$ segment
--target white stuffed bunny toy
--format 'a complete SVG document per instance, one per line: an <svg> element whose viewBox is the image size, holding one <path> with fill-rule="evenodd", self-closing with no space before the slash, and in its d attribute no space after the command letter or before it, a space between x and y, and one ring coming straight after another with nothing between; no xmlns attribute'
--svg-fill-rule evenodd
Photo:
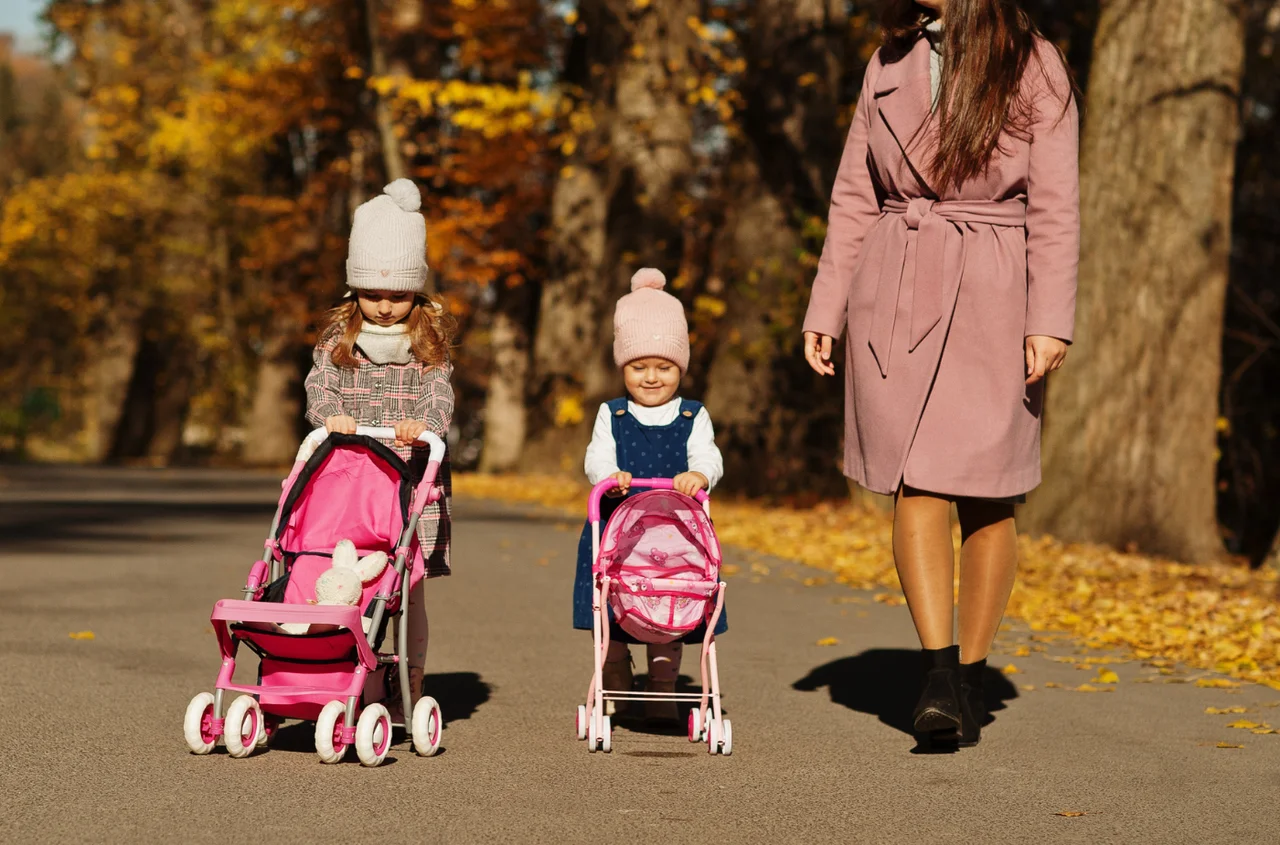
<svg viewBox="0 0 1280 845"><path fill-rule="evenodd" d="M388 555L381 551L359 558L354 543L345 539L338 542L334 549L332 567L321 574L316 580L314 604L336 606L357 606L363 593L363 585L373 581L379 577L387 565ZM313 632L318 628L305 623L287 623L281 626L287 632L295 634ZM366 634L372 620L364 616L362 621Z"/></svg>

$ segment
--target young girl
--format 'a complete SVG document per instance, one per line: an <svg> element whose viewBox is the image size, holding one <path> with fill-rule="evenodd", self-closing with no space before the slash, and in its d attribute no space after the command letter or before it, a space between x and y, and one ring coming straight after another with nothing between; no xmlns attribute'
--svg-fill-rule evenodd
<svg viewBox="0 0 1280 845"><path fill-rule="evenodd" d="M656 269L645 267L632 276L632 292L617 301L614 323L614 358L621 371L628 396L601 404L586 454L585 471L592 485L612 476L620 488L601 504L601 521L606 521L628 491L632 477L674 478L674 488L688 495L713 488L723 474L723 465L707 410L699 403L677 397L680 380L689 363L688 329L681 301L662 290L666 278ZM574 628L592 630L592 543L589 523L581 535L574 588ZM663 645L648 645L648 691L673 692L682 657L682 641ZM611 628L609 649L604 666L603 685L608 689L631 689L633 681L628 643L638 642L615 625ZM655 721L676 721L675 702L646 702L646 718ZM685 640L702 642L703 629L692 632ZM723 633L728 623L723 613L714 633ZM615 711L614 702L607 702L610 714Z"/></svg>
<svg viewBox="0 0 1280 845"><path fill-rule="evenodd" d="M419 212L421 197L418 188L408 179L398 179L355 211L346 267L349 292L345 301L327 313L313 357L314 365L306 380L308 422L332 432L354 434L358 425L394 427L396 452L420 471L425 466L426 450L415 445L419 435L428 430L444 439L449 429L454 403L448 350L453 323L440 305L432 302L423 291L427 273L425 220ZM427 578L449 574L451 480L447 455L439 471L446 497L424 509L417 527ZM411 697L415 700L421 692L428 635L422 580L409 592L408 645Z"/></svg>

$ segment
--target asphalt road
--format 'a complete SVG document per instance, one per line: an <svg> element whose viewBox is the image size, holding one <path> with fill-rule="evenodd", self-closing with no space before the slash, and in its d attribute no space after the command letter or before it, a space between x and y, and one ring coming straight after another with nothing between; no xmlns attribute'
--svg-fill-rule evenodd
<svg viewBox="0 0 1280 845"><path fill-rule="evenodd" d="M742 573L730 579L731 630L721 641L722 678L734 730L734 754L715 758L681 738L615 729L613 754L589 754L573 737L573 710L585 689L590 663L588 639L569 628L569 595L578 522L534 509L465 500L457 504L454 576L428 584L431 630L428 681L448 720L441 755L424 760L401 744L380 769L318 763L308 725L285 726L274 748L245 759L189 755L182 738L182 713L192 694L211 688L219 661L208 618L215 599L235 596L268 528L279 479L249 473L0 468L0 842L348 842L357 839L404 842L907 842L1280 843L1280 737L1226 727L1238 717L1280 725L1280 692L1264 688L1204 689L1189 671L1167 676L1133 662L1112 667L1123 679L1112 693L1068 692L1094 675L1049 658L1073 653L1070 642L1018 659L1019 674L992 678L1001 706L980 747L953 754L918 754L906 728L916 688L914 638L906 611L838 586L803 586L813 570L728 550ZM1207 706L1249 708L1246 715L1206 715ZM1000 640L1006 653L1027 640L1013 629Z"/></svg>

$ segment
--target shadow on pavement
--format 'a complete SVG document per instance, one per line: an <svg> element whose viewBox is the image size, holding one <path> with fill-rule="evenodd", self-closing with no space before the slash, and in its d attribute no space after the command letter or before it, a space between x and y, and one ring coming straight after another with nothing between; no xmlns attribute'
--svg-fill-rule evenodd
<svg viewBox="0 0 1280 845"><path fill-rule="evenodd" d="M102 553L113 551L108 544L131 547L159 540L167 542L190 540L190 536L177 535L158 530L168 520L195 519L210 522L232 518L253 517L262 519L266 531L275 509L274 503L189 503L145 501L94 502L84 503L71 501L5 504L0 519L0 534L3 538L3 550L16 552L36 546L64 544L77 541L102 543ZM145 531L138 528L143 524L149 526Z"/></svg>
<svg viewBox="0 0 1280 845"><path fill-rule="evenodd" d="M469 719L481 706L489 701L492 693L492 685L482 680L478 674L473 672L452 672L426 675L424 685L425 692L434 697L439 704L446 725L452 722Z"/></svg>
<svg viewBox="0 0 1280 845"><path fill-rule="evenodd" d="M797 691L812 692L822 687L828 688L832 702L856 711L876 716L881 722L907 735L913 735L912 714L922 683L921 660L919 651L902 649L871 649L860 654L835 660L814 669L791 686ZM997 669L989 667L983 679L988 712L1005 709L1005 702L1019 696L1012 683Z"/></svg>
<svg viewBox="0 0 1280 845"><path fill-rule="evenodd" d="M492 686L473 672L450 672L425 675L424 689L439 703L446 727L453 722L468 719L491 698ZM271 749L279 751L302 752L313 752L315 747L314 741L315 723L290 721L279 728L271 742ZM404 740L397 727L397 741Z"/></svg>

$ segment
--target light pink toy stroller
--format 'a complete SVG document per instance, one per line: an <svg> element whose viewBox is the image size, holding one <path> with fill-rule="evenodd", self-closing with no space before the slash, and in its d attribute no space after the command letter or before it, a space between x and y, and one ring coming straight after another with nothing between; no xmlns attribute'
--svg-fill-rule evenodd
<svg viewBox="0 0 1280 845"><path fill-rule="evenodd" d="M578 740L587 739L588 751L612 751L612 721L605 711L605 701L697 701L688 717L688 741L705 741L711 754L729 755L732 751L732 725L722 714L714 630L723 610L726 584L719 578L721 551L710 520L707 494L700 491L696 500L672 489L672 479L632 479L632 488L654 488L621 502L601 535L600 498L617 485L608 478L592 488L587 513L592 528L594 669L586 704L577 707L576 726ZM701 693L659 693L603 689L602 669L610 640L610 609L616 625L642 643L673 643L705 624L700 663Z"/></svg>
<svg viewBox="0 0 1280 845"><path fill-rule="evenodd" d="M397 687L407 719L404 729L418 755L431 756L438 750L442 725L440 706L430 697L421 697L411 709L407 657L407 614L400 612L409 587L423 577L424 565L415 527L424 507L444 494L436 479L446 446L435 434L425 433L419 438L430 447L429 462L420 481L415 484L408 464L378 439L393 440L393 428L360 428L355 435L328 434L320 428L304 440L283 491L263 556L249 571L242 600L218 600L211 617L222 660L214 691L197 694L187 706L184 735L193 754L210 754L221 736L231 757L244 757L265 744L284 719L315 721L315 748L323 763L339 763L353 744L362 765L377 766L385 759L392 741L392 723L385 702ZM381 550L395 561L364 587L356 606L314 605L316 579L332 566L335 546L342 539L350 539L362 557ZM242 642L260 659L258 684L233 683L237 649ZM396 654L377 653L388 622L399 614ZM398 683L389 674L397 667Z"/></svg>

